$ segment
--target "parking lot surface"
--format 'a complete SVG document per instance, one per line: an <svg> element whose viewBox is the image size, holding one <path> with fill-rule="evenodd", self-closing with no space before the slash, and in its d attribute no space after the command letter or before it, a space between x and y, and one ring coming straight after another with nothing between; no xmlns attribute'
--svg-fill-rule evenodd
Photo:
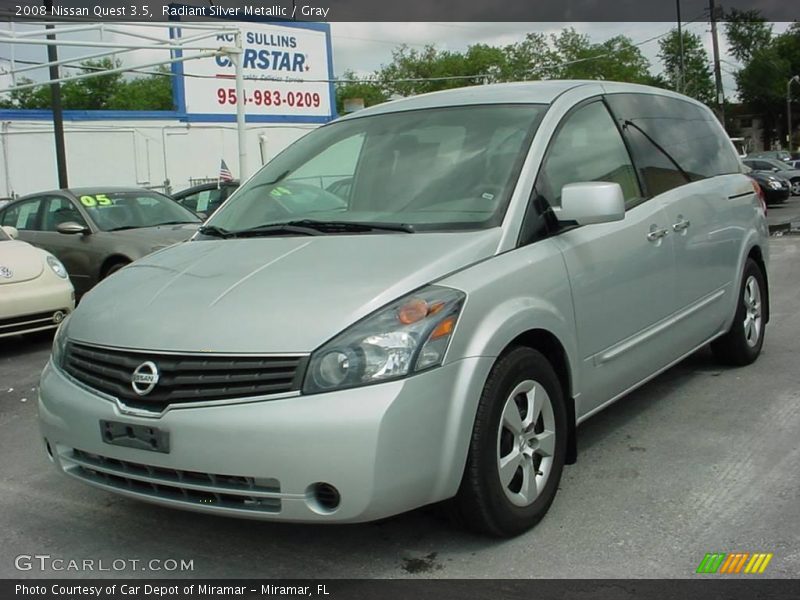
<svg viewBox="0 0 800 600"><path fill-rule="evenodd" d="M78 483L56 472L46 458L36 422L36 380L49 355L49 340L0 339L0 532L0 577L248 577L271 578L313 577L556 578L690 578L707 552L774 552L764 577L796 577L800 570L800 374L800 237L788 236L771 240L770 278L772 313L763 353L756 364L740 369L721 368L704 349L580 426L578 463L566 469L553 507L537 528L513 540L494 540L468 534L449 524L442 509L424 509L372 524L344 526L309 526L236 520L162 508L119 497ZM37 564L23 572L14 567L19 555L47 555L68 561L126 561L126 567L112 571L40 570ZM192 561L192 572L144 571L142 566L152 560Z"/></svg>

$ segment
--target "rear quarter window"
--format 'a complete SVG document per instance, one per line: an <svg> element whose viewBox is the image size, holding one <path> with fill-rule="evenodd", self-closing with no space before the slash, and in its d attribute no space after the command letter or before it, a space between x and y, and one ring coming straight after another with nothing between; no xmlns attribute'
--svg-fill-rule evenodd
<svg viewBox="0 0 800 600"><path fill-rule="evenodd" d="M651 197L688 182L716 176L740 172L738 159L726 135L711 111L688 101L664 96L641 94L610 94L606 99L625 134L633 153L634 160ZM673 163L665 152L673 159Z"/></svg>

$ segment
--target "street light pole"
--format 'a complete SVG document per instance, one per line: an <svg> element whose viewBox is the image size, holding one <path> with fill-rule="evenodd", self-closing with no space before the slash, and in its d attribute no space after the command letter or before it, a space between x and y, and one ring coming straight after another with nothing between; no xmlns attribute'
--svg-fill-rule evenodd
<svg viewBox="0 0 800 600"><path fill-rule="evenodd" d="M787 148L790 153L792 150L792 127L791 104L791 86L792 82L796 82L800 83L800 75L795 75L787 81L787 94L786 98L787 104Z"/></svg>

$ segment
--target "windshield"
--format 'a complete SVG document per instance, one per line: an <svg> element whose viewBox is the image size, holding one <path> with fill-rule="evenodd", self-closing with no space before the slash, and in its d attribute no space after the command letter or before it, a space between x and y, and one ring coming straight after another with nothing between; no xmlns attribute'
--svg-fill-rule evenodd
<svg viewBox="0 0 800 600"><path fill-rule="evenodd" d="M156 193L144 190L140 191L129 191L85 194L76 196L82 205L89 213L93 221L100 230L109 231L183 223L200 223L201 219L189 210L181 206L171 199Z"/></svg>
<svg viewBox="0 0 800 600"><path fill-rule="evenodd" d="M534 131L546 105L481 105L420 110L363 117L338 122L315 130L285 150L238 190L212 218L205 229L236 233L261 226L302 221L304 225L333 221L340 225L358 223L368 231L401 225L412 231L435 231L485 228L499 225ZM336 232L353 232L353 227L344 227Z"/></svg>

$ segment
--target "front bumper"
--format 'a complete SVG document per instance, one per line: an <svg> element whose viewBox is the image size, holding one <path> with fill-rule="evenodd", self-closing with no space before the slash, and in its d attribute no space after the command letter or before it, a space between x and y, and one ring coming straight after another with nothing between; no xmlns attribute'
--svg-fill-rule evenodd
<svg viewBox="0 0 800 600"><path fill-rule="evenodd" d="M52 317L60 311L64 317L75 308L74 290L69 282L54 276L0 286L0 338L56 328L61 321Z"/></svg>
<svg viewBox="0 0 800 600"><path fill-rule="evenodd" d="M50 457L62 471L85 482L127 496L172 507L257 519L308 522L362 522L386 517L453 496L460 483L478 399L492 363L492 358L469 358L398 381L330 393L202 407L176 407L156 419L123 414L115 403L96 395L48 363L41 377L39 404L40 425ZM153 427L170 433L170 452L162 453L109 444L102 440L100 419ZM340 501L333 511L320 502L316 492L322 482L337 489Z"/></svg>

